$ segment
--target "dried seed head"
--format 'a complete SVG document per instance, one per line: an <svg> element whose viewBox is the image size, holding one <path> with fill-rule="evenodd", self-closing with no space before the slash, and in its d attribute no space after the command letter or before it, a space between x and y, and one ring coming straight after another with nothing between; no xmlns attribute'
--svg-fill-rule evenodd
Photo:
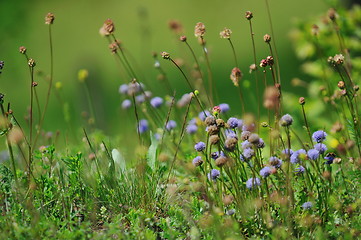
<svg viewBox="0 0 361 240"><path fill-rule="evenodd" d="M49 24L47 25L53 24L53 23L55 19L55 17L53 13L47 13L47 15L45 17L45 24Z"/></svg>
<svg viewBox="0 0 361 240"><path fill-rule="evenodd" d="M258 134L253 133L249 136L248 140L249 142L256 145L257 144L260 142L260 139Z"/></svg>
<svg viewBox="0 0 361 240"><path fill-rule="evenodd" d="M353 89L354 89L355 92L359 91L359 85L354 85Z"/></svg>
<svg viewBox="0 0 361 240"><path fill-rule="evenodd" d="M33 66L34 68L36 64L34 59L30 58L28 61L28 65L33 68Z"/></svg>
<svg viewBox="0 0 361 240"><path fill-rule="evenodd" d="M24 138L24 137L23 133L19 127L16 126L12 128L9 132L8 137L9 141L13 144L17 144L21 142Z"/></svg>
<svg viewBox="0 0 361 240"><path fill-rule="evenodd" d="M241 134L241 138L243 141L248 140L249 137L252 133L249 131L243 131Z"/></svg>
<svg viewBox="0 0 361 240"><path fill-rule="evenodd" d="M161 55L163 59L170 59L170 54L166 52L161 52Z"/></svg>
<svg viewBox="0 0 361 240"><path fill-rule="evenodd" d="M345 82L343 81L339 81L338 84L338 88L340 89L344 89L345 87Z"/></svg>
<svg viewBox="0 0 361 240"><path fill-rule="evenodd" d="M279 89L278 89L274 86L270 86L265 89L264 96L264 107L268 109L274 109L279 106L279 100L280 94Z"/></svg>
<svg viewBox="0 0 361 240"><path fill-rule="evenodd" d="M21 54L25 54L27 49L25 48L27 47L22 46L20 48L19 46L19 51Z"/></svg>
<svg viewBox="0 0 361 240"><path fill-rule="evenodd" d="M255 64L251 64L249 67L249 71L250 75L253 71L257 70L257 65Z"/></svg>
<svg viewBox="0 0 361 240"><path fill-rule="evenodd" d="M181 35L183 36L180 36L180 41L185 42L187 41L187 37L185 35Z"/></svg>
<svg viewBox="0 0 361 240"><path fill-rule="evenodd" d="M224 30L220 32L220 37L226 39L230 39L232 32L230 29L226 28L224 28Z"/></svg>
<svg viewBox="0 0 361 240"><path fill-rule="evenodd" d="M312 30L311 31L314 36L317 36L319 33L319 29L318 25L314 24L312 26Z"/></svg>
<svg viewBox="0 0 361 240"><path fill-rule="evenodd" d="M269 66L273 66L274 62L274 58L272 56L268 56L266 59L266 61Z"/></svg>
<svg viewBox="0 0 361 240"><path fill-rule="evenodd" d="M344 56L341 54L336 54L333 59L335 64L338 65L342 65L344 62Z"/></svg>
<svg viewBox="0 0 361 240"><path fill-rule="evenodd" d="M104 36L108 36L112 34L115 30L114 24L112 20L111 19L107 19L104 23L99 32L100 34Z"/></svg>
<svg viewBox="0 0 361 240"><path fill-rule="evenodd" d="M34 87L38 86L38 83L34 81L33 83L32 81L32 86Z"/></svg>
<svg viewBox="0 0 361 240"><path fill-rule="evenodd" d="M342 123L341 123L338 121L334 123L331 129L331 132L334 133L342 131L343 127Z"/></svg>
<svg viewBox="0 0 361 240"><path fill-rule="evenodd" d="M253 17L253 13L250 11L246 11L245 16L245 17L247 20L251 20Z"/></svg>
<svg viewBox="0 0 361 240"><path fill-rule="evenodd" d="M170 20L168 23L169 28L177 34L179 34L183 32L183 28L181 22L177 20Z"/></svg>
<svg viewBox="0 0 361 240"><path fill-rule="evenodd" d="M206 31L205 26L202 22L198 22L195 27L195 36L198 37L203 37Z"/></svg>
<svg viewBox="0 0 361 240"><path fill-rule="evenodd" d="M234 85L234 86L238 87L239 86L239 82L241 79L243 74L242 73L240 69L236 67L232 69L231 73L230 78L232 81Z"/></svg>
<svg viewBox="0 0 361 240"><path fill-rule="evenodd" d="M269 34L265 34L263 38L264 40L264 42L269 43L271 40L271 36Z"/></svg>
<svg viewBox="0 0 361 240"><path fill-rule="evenodd" d="M117 40L116 41L110 44L109 43L109 48L111 51L111 53L115 54L118 50L120 47L121 42Z"/></svg>
<svg viewBox="0 0 361 240"><path fill-rule="evenodd" d="M235 198L231 195L225 195L223 198L223 202L225 206L227 206L233 203L234 199Z"/></svg>
<svg viewBox="0 0 361 240"><path fill-rule="evenodd" d="M228 159L228 158L224 156L221 156L215 160L215 163L217 167L222 167L227 163Z"/></svg>
<svg viewBox="0 0 361 240"><path fill-rule="evenodd" d="M206 118L204 122L207 126L214 125L216 124L216 120L214 116L210 116L206 117Z"/></svg>
<svg viewBox="0 0 361 240"><path fill-rule="evenodd" d="M218 135L211 135L209 139L211 145L215 145L218 144L218 143L220 139Z"/></svg>
<svg viewBox="0 0 361 240"><path fill-rule="evenodd" d="M336 16L337 14L335 9L333 8L331 8L329 9L327 14L329 18L333 21L337 20L336 19Z"/></svg>
<svg viewBox="0 0 361 240"><path fill-rule="evenodd" d="M219 128L217 126L213 125L207 127L207 132L208 130L209 135L217 135L219 132Z"/></svg>
<svg viewBox="0 0 361 240"><path fill-rule="evenodd" d="M300 97L299 99L299 103L300 105L304 105L305 103L305 98L304 97Z"/></svg>
<svg viewBox="0 0 361 240"><path fill-rule="evenodd" d="M231 137L232 138L227 138L225 142L225 148L230 151L233 151L235 148L237 144L238 140L237 138Z"/></svg>
<svg viewBox="0 0 361 240"><path fill-rule="evenodd" d="M223 119L216 119L216 125L219 127L224 127L225 125L225 123Z"/></svg>
<svg viewBox="0 0 361 240"><path fill-rule="evenodd" d="M267 60L265 59L263 59L261 60L259 65L261 66L259 67L263 67L263 68L267 66Z"/></svg>

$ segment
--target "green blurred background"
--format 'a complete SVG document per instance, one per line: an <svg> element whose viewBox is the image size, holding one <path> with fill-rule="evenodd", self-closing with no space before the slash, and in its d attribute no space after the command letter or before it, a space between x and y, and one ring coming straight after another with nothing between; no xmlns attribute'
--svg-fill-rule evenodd
<svg viewBox="0 0 361 240"><path fill-rule="evenodd" d="M218 36L225 26L233 31L232 38L245 79L249 79L248 68L253 59L248 21L243 17L246 10L252 11L258 58L265 58L269 53L263 41L263 35L270 32L270 25L268 19L265 1L231 0L227 1L185 0L181 1L161 0L144 1L138 0L99 1L90 0L65 1L1 1L0 2L0 28L1 32L0 45L0 60L5 61L5 67L0 77L0 92L4 93L17 117L23 125L29 101L29 71L24 57L18 51L19 46L26 46L28 55L36 61L36 70L49 75L50 61L48 31L48 26L44 24L44 18L47 12L53 12L56 18L52 28L54 48L54 82L62 82L61 96L64 102L68 103L72 126L78 131L87 123L81 116L81 112L89 110L84 89L77 79L78 70L83 68L88 69L90 91L96 110L97 126L108 135L115 135L124 130L127 114L120 110L121 98L118 93L118 85L130 81L119 72L115 59L108 50L108 41L99 35L99 29L107 18L111 18L115 23L116 35L121 41L124 47L134 57L132 61L135 67L146 79L155 95L164 96L165 91L156 79L158 73L153 66L152 52L168 51L175 58L179 57L191 60L190 55L168 26L169 20L175 19L180 21L189 40L199 57L203 54L193 34L195 24L200 21L206 25L207 32L205 37L210 54L212 70L217 83L220 101L229 103L235 115L239 108L238 95L229 78L230 71L234 66L233 58L228 42ZM301 89L291 89L290 80L295 77L303 78L288 35L296 20L303 19L326 12L328 7L324 1L306 0L301 1L279 0L269 0L273 23L276 43L279 53L283 88L292 91L301 91ZM68 130L63 114L63 108L56 97L52 95L44 126L45 131ZM178 97L189 90L178 72L167 61L159 60L167 72L173 85L177 90ZM37 88L41 104L44 104L48 84L38 74L35 79L39 84Z"/></svg>

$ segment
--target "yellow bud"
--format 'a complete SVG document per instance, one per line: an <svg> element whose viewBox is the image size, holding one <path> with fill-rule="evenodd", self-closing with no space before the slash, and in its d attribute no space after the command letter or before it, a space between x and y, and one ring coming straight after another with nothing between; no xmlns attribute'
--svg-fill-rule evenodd
<svg viewBox="0 0 361 240"><path fill-rule="evenodd" d="M58 82L55 83L56 90L57 88L58 90L62 88L62 83L58 81Z"/></svg>
<svg viewBox="0 0 361 240"><path fill-rule="evenodd" d="M195 90L194 93L197 97L199 95L199 91L197 90Z"/></svg>
<svg viewBox="0 0 361 240"><path fill-rule="evenodd" d="M84 81L88 78L88 74L89 76L88 70L84 69L80 69L82 70L79 70L78 75L78 80L81 82L86 82Z"/></svg>

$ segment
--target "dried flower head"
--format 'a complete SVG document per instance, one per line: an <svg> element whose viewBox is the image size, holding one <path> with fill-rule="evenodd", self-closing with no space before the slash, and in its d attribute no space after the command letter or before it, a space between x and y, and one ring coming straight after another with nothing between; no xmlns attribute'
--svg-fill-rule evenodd
<svg viewBox="0 0 361 240"><path fill-rule="evenodd" d="M278 89L274 86L270 86L266 88L264 94L264 107L268 109L274 109L278 107L279 105L279 100L280 94L279 89Z"/></svg>
<svg viewBox="0 0 361 240"><path fill-rule="evenodd" d="M250 75L252 72L257 70L257 65L255 64L251 64L249 67L249 71Z"/></svg>
<svg viewBox="0 0 361 240"><path fill-rule="evenodd" d="M180 36L180 41L185 42L187 41L187 37L185 35L181 35L183 36Z"/></svg>
<svg viewBox="0 0 361 240"><path fill-rule="evenodd" d="M179 34L183 32L183 27L180 21L176 20L170 20L168 23L169 28L177 34Z"/></svg>
<svg viewBox="0 0 361 240"><path fill-rule="evenodd" d="M217 127L224 127L225 125L225 123L223 119L216 119L216 123Z"/></svg>
<svg viewBox="0 0 361 240"><path fill-rule="evenodd" d="M224 30L220 32L220 37L226 39L230 39L232 32L230 29L226 28L224 28Z"/></svg>
<svg viewBox="0 0 361 240"><path fill-rule="evenodd" d="M104 23L102 27L100 28L99 33L103 36L108 36L112 34L115 30L114 24L112 20L111 19L107 19Z"/></svg>
<svg viewBox="0 0 361 240"><path fill-rule="evenodd" d="M109 48L113 54L117 52L120 47L121 42L117 40L109 44Z"/></svg>
<svg viewBox="0 0 361 240"><path fill-rule="evenodd" d="M198 37L203 37L206 31L205 26L202 22L198 22L195 27L195 36Z"/></svg>
<svg viewBox="0 0 361 240"><path fill-rule="evenodd" d="M166 52L161 52L161 55L163 59L170 59L170 54Z"/></svg>
<svg viewBox="0 0 361 240"><path fill-rule="evenodd" d="M209 141L211 145L215 145L218 144L220 139L218 135L211 135L209 139Z"/></svg>
<svg viewBox="0 0 361 240"><path fill-rule="evenodd" d="M55 19L55 17L53 13L47 13L47 15L45 17L45 24L49 24L47 25L53 24L53 23Z"/></svg>
<svg viewBox="0 0 361 240"><path fill-rule="evenodd" d="M282 116L279 122L280 126L287 127L291 125L292 125L293 121L293 119L291 115L287 114L286 114Z"/></svg>
<svg viewBox="0 0 361 240"><path fill-rule="evenodd" d="M214 116L210 115L212 116L207 116L204 122L207 126L214 125L216 124L216 120Z"/></svg>
<svg viewBox="0 0 361 240"><path fill-rule="evenodd" d="M238 87L239 86L239 82L241 79L243 74L242 73L240 69L236 67L232 69L231 73L230 78L232 81L234 85L234 86Z"/></svg>
<svg viewBox="0 0 361 240"><path fill-rule="evenodd" d="M215 160L215 163L217 167L222 167L228 162L228 158L225 156L221 156L219 157Z"/></svg>
<svg viewBox="0 0 361 240"><path fill-rule="evenodd" d="M274 62L274 58L272 56L268 56L266 59L266 61L269 66L273 66Z"/></svg>
<svg viewBox="0 0 361 240"><path fill-rule="evenodd" d="M314 36L317 36L319 33L319 29L318 25L314 24L312 26L312 30L311 31Z"/></svg>
<svg viewBox="0 0 361 240"><path fill-rule="evenodd" d="M344 62L344 56L341 54L336 54L333 59L335 64L338 65L342 65Z"/></svg>
<svg viewBox="0 0 361 240"><path fill-rule="evenodd" d="M271 40L271 36L269 34L265 34L263 38L264 40L264 42L269 43Z"/></svg>
<svg viewBox="0 0 361 240"><path fill-rule="evenodd" d="M34 68L36 64L34 59L30 58L28 61L28 65L33 68L33 66Z"/></svg>
<svg viewBox="0 0 361 240"><path fill-rule="evenodd" d="M304 97L300 97L299 99L299 103L300 105L304 105L305 103L305 98Z"/></svg>
<svg viewBox="0 0 361 240"><path fill-rule="evenodd" d="M194 158L192 162L195 167L197 167L203 164L203 161L200 156L198 156Z"/></svg>
<svg viewBox="0 0 361 240"><path fill-rule="evenodd" d="M212 126L209 126L206 128L208 133L210 134L208 135L217 135L219 132L219 128L216 126L214 125L210 125Z"/></svg>
<svg viewBox="0 0 361 240"><path fill-rule="evenodd" d="M17 144L21 142L24 138L24 136L22 130L18 127L16 126L14 127L9 131L8 136L9 141L13 144Z"/></svg>
<svg viewBox="0 0 361 240"><path fill-rule="evenodd" d="M345 82L343 81L339 81L338 84L338 88L340 89L344 89L345 87Z"/></svg>
<svg viewBox="0 0 361 240"><path fill-rule="evenodd" d="M25 54L27 49L25 48L27 47L21 46L19 47L19 51L21 54Z"/></svg>
<svg viewBox="0 0 361 240"><path fill-rule="evenodd" d="M263 67L263 68L267 66L267 60L265 59L263 59L261 60L259 65L261 66L259 67Z"/></svg>
<svg viewBox="0 0 361 240"><path fill-rule="evenodd" d="M336 16L337 14L335 9L334 8L330 8L327 13L328 17L333 21L337 20L336 19Z"/></svg>
<svg viewBox="0 0 361 240"><path fill-rule="evenodd" d="M234 151L234 150L237 145L238 139L233 137L229 138L227 138L225 142L225 148L229 151Z"/></svg>
<svg viewBox="0 0 361 240"><path fill-rule="evenodd" d="M245 17L247 20L251 20L253 17L253 13L250 11L246 11L245 16Z"/></svg>

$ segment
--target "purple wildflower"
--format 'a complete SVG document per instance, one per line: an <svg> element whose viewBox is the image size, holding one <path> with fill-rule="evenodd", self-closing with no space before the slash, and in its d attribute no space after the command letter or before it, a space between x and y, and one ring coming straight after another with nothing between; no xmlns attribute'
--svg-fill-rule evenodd
<svg viewBox="0 0 361 240"><path fill-rule="evenodd" d="M282 152L283 154L288 155L289 153L290 156L294 153L292 149L284 149Z"/></svg>
<svg viewBox="0 0 361 240"><path fill-rule="evenodd" d="M121 85L120 85L119 89L119 93L122 94L126 94L128 91L128 85L127 84L123 84Z"/></svg>
<svg viewBox="0 0 361 240"><path fill-rule="evenodd" d="M243 125L243 120L242 119L238 119L238 128L241 129L242 129Z"/></svg>
<svg viewBox="0 0 361 240"><path fill-rule="evenodd" d="M311 209L313 205L312 202L306 202L302 204L302 208L305 210L307 210Z"/></svg>
<svg viewBox="0 0 361 240"><path fill-rule="evenodd" d="M251 178L246 181L246 187L249 189L254 189L252 188L256 187L260 186L261 182L259 178L255 177L257 178Z"/></svg>
<svg viewBox="0 0 361 240"><path fill-rule="evenodd" d="M208 179L211 180L216 180L220 175L220 174L219 170L215 169L213 169L209 172L211 173L208 173Z"/></svg>
<svg viewBox="0 0 361 240"><path fill-rule="evenodd" d="M198 129L197 125L193 124L189 124L186 129L187 133L192 134L196 133Z"/></svg>
<svg viewBox="0 0 361 240"><path fill-rule="evenodd" d="M320 143L324 140L325 140L327 135L326 132L322 131L324 130L320 130L315 132L314 132L312 136L312 138L313 138L315 142Z"/></svg>
<svg viewBox="0 0 361 240"><path fill-rule="evenodd" d="M194 147L195 150L199 152L203 151L206 147L206 144L205 143L200 141L201 142L196 143Z"/></svg>
<svg viewBox="0 0 361 240"><path fill-rule="evenodd" d="M280 159L274 156L270 157L269 161L270 165L275 167L276 168L281 168L283 161Z"/></svg>
<svg viewBox="0 0 361 240"><path fill-rule="evenodd" d="M237 118L232 117L228 119L227 124L228 124L230 128L237 128L238 126L238 122L239 122Z"/></svg>
<svg viewBox="0 0 361 240"><path fill-rule="evenodd" d="M286 114L282 116L279 122L280 125L284 127L286 127L292 125L293 121L293 119L291 115L287 114Z"/></svg>
<svg viewBox="0 0 361 240"><path fill-rule="evenodd" d="M140 134L141 134L147 131L148 131L149 127L148 122L146 119L142 119L139 121L138 128Z"/></svg>
<svg viewBox="0 0 361 240"><path fill-rule="evenodd" d="M246 148L248 149L244 149L243 154L243 156L247 159L249 159L253 157L254 155L254 150L251 148Z"/></svg>
<svg viewBox="0 0 361 240"><path fill-rule="evenodd" d="M237 138L237 136L235 132L233 130L229 129L225 129L225 134L227 138Z"/></svg>
<svg viewBox="0 0 361 240"><path fill-rule="evenodd" d="M145 96L142 94L135 97L135 99L136 103L140 104L144 102L145 102Z"/></svg>
<svg viewBox="0 0 361 240"><path fill-rule="evenodd" d="M203 111L198 114L198 116L201 120L202 121L204 122L207 116L211 116L210 112L206 110L206 111L203 112Z"/></svg>
<svg viewBox="0 0 361 240"><path fill-rule="evenodd" d="M175 128L176 128L177 125L175 121L173 120L169 120L167 124L166 125L166 129L169 131Z"/></svg>
<svg viewBox="0 0 361 240"><path fill-rule="evenodd" d="M223 103L219 104L219 107L221 111L221 113L225 113L229 111L230 109L229 105L226 103Z"/></svg>
<svg viewBox="0 0 361 240"><path fill-rule="evenodd" d="M247 140L246 140L241 143L242 149L252 148L253 145Z"/></svg>
<svg viewBox="0 0 361 240"><path fill-rule="evenodd" d="M299 149L301 150L298 150L292 154L290 158L290 162L293 164L299 163L301 157L303 157L308 154L306 152L304 149Z"/></svg>
<svg viewBox="0 0 361 240"><path fill-rule="evenodd" d="M203 164L203 161L200 156L198 156L194 158L192 162L195 167L199 166Z"/></svg>
<svg viewBox="0 0 361 240"><path fill-rule="evenodd" d="M129 109L131 107L132 103L129 99L125 99L122 103L121 105L122 109Z"/></svg>
<svg viewBox="0 0 361 240"><path fill-rule="evenodd" d="M267 166L263 168L260 170L260 175L264 178L268 177L271 173L271 168Z"/></svg>
<svg viewBox="0 0 361 240"><path fill-rule="evenodd" d="M155 97L150 100L150 104L153 106L151 107L158 108L163 104L163 99L160 97Z"/></svg>
<svg viewBox="0 0 361 240"><path fill-rule="evenodd" d="M300 166L295 169L295 173L297 174L301 174L305 172L305 168L304 167L300 165Z"/></svg>
<svg viewBox="0 0 361 240"><path fill-rule="evenodd" d="M307 155L310 160L317 160L319 156L319 151L318 151L315 149L310 149L309 151L308 149Z"/></svg>
<svg viewBox="0 0 361 240"><path fill-rule="evenodd" d="M320 154L322 154L327 151L327 148L325 144L322 143L318 143L314 145L314 149L318 150Z"/></svg>
<svg viewBox="0 0 361 240"><path fill-rule="evenodd" d="M329 153L323 158L328 161L325 162L325 164L332 164L334 159L335 159L336 155L333 153Z"/></svg>

